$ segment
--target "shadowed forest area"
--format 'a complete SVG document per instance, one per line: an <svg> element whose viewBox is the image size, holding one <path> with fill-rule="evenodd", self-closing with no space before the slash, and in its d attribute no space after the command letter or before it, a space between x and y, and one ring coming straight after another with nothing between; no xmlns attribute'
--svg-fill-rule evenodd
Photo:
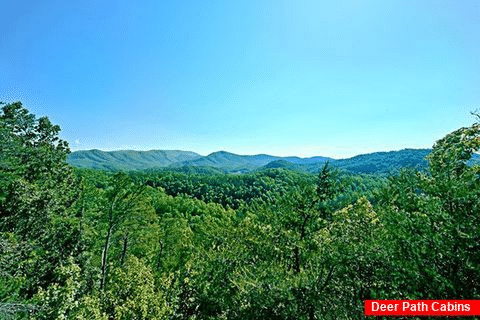
<svg viewBox="0 0 480 320"><path fill-rule="evenodd" d="M186 171L173 170L111 171L74 168L65 161L70 152L68 143L59 139L60 128L45 117L38 118L18 103L3 104L0 122L0 318L11 319L350 319L363 319L363 300L371 299L480 299L480 165L468 162L480 146L480 117L469 127L459 129L436 141L428 157L428 170L406 168L390 175L357 174L324 164L315 172L301 172L282 167L237 174L198 170Z"/></svg>

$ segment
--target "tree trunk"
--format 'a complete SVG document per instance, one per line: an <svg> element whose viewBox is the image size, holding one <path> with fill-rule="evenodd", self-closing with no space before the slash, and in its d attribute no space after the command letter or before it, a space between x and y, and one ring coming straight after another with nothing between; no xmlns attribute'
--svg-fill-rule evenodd
<svg viewBox="0 0 480 320"><path fill-rule="evenodd" d="M300 257L299 248L297 247L295 247L294 252L294 256L295 260L294 263L294 269L296 273L299 273L300 271Z"/></svg>
<svg viewBox="0 0 480 320"><path fill-rule="evenodd" d="M128 247L128 230L126 230L123 239L123 246L121 258L120 263L123 267L123 265L125 261L127 251Z"/></svg>
<svg viewBox="0 0 480 320"><path fill-rule="evenodd" d="M106 273L107 269L108 257L108 252L110 241L111 233L112 235L113 226L114 225L110 224L106 237L104 247L102 253L101 275L100 286L100 290L103 291L105 287Z"/></svg>

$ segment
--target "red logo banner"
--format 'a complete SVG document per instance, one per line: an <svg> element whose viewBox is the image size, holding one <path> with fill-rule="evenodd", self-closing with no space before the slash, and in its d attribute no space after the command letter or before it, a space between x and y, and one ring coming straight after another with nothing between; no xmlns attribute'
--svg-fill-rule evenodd
<svg viewBox="0 0 480 320"><path fill-rule="evenodd" d="M365 309L364 316L476 316L480 315L480 300L365 300L364 305Z"/></svg>

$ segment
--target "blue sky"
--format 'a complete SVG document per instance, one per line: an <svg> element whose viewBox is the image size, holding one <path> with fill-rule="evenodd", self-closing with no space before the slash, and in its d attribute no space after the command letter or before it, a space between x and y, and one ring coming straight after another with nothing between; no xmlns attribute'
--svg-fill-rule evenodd
<svg viewBox="0 0 480 320"><path fill-rule="evenodd" d="M457 128L470 125L475 119L468 112L480 109L480 2L476 1L266 1L52 1L33 1L17 0L0 3L2 25L0 35L0 102L22 101L27 108L38 116L45 115L62 127L61 137L69 142L72 150L92 149L119 150L181 149L205 154L221 150L244 154L266 153L280 156L293 155L306 157L317 155L342 158L368 152L431 147L435 141Z"/></svg>

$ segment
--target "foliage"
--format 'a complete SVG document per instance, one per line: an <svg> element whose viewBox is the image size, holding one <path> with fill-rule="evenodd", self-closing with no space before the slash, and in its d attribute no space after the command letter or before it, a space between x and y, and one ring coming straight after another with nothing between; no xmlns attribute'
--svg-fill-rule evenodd
<svg viewBox="0 0 480 320"><path fill-rule="evenodd" d="M106 294L106 298L107 309L115 319L136 319L140 320L145 319L168 319L169 309L162 293L155 288L155 280L151 269L140 260L131 255L127 260L124 267L119 267L115 269L110 280L112 284L110 289Z"/></svg>
<svg viewBox="0 0 480 320"><path fill-rule="evenodd" d="M471 159L480 147L480 124L457 130L436 142L428 158L429 170L397 169L395 163L415 166L417 153L412 150L357 158L342 164L356 166L354 171L365 172L374 161L377 167L395 167L388 177L349 173L322 159L287 159L294 169L303 166L315 167L314 173L288 170L283 158L256 172L230 174L190 167L127 173L73 168L65 163L69 145L58 138L59 128L44 117L38 119L18 103L3 105L0 123L0 318L20 319L362 319L364 299L480 299L480 167ZM224 152L214 153L206 159L172 151L168 156L200 163L222 161L244 165L252 159L262 164L274 160L265 155L244 157ZM164 155L154 151L150 156L165 160ZM138 153L127 155L148 160Z"/></svg>
<svg viewBox="0 0 480 320"><path fill-rule="evenodd" d="M52 280L55 268L73 254L77 254L79 249L77 245L78 241L77 222L73 213L70 209L78 196L77 182L65 160L69 151L67 142L58 139L59 126L51 124L47 117L38 118L29 113L19 102L4 105L0 117L0 144L1 148L0 167L1 180L0 185L0 232L7 245L16 248L2 253L0 261L8 261L4 271L10 279L25 279L19 288L18 294L30 298L39 286L46 288Z"/></svg>

